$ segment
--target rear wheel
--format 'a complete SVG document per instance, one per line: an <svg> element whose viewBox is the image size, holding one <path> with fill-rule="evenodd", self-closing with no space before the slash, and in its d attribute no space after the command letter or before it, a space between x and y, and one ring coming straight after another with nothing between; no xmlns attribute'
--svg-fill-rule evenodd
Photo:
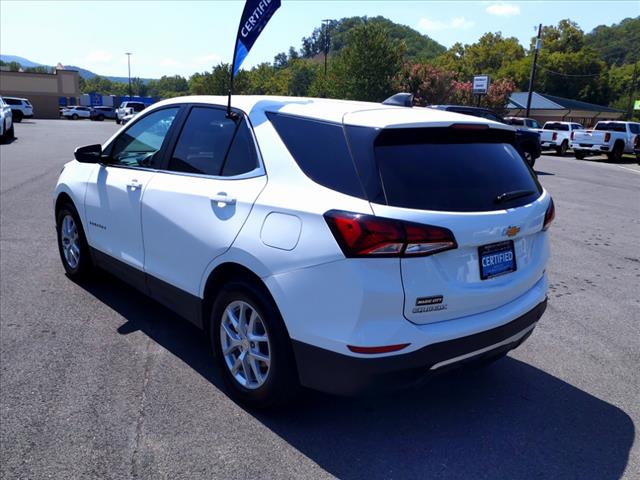
<svg viewBox="0 0 640 480"><path fill-rule="evenodd" d="M22 121L23 117L23 115L21 111L17 110L13 112L12 111L13 120L14 122L19 123Z"/></svg>
<svg viewBox="0 0 640 480"><path fill-rule="evenodd" d="M121 122L119 118L117 116L115 119L116 124L118 124L118 126Z"/></svg>
<svg viewBox="0 0 640 480"><path fill-rule="evenodd" d="M283 321L277 308L263 287L247 280L234 280L222 288L213 306L209 326L209 338L224 380L232 397L239 402L253 408L269 408L287 403L294 396L298 386L297 372L288 334Z"/></svg>
<svg viewBox="0 0 640 480"><path fill-rule="evenodd" d="M75 113L71 116L72 120L77 120L79 118L77 114L76 115Z"/></svg>
<svg viewBox="0 0 640 480"><path fill-rule="evenodd" d="M587 156L582 152L578 151L574 151L574 155L576 159L581 160L582 160Z"/></svg>
<svg viewBox="0 0 640 480"><path fill-rule="evenodd" d="M99 121L103 121L105 117L103 116L105 115L100 114L99 116L98 114L97 120Z"/></svg>
<svg viewBox="0 0 640 480"><path fill-rule="evenodd" d="M608 160L611 162L619 162L621 159L623 154L623 150L624 148L622 144L616 143L618 144L615 144L613 149L611 153L607 154Z"/></svg>
<svg viewBox="0 0 640 480"><path fill-rule="evenodd" d="M60 254L64 269L70 277L75 279L85 277L91 269L91 262L89 249L83 229L78 217L77 212L72 204L67 203L60 207L56 216L58 245Z"/></svg>
<svg viewBox="0 0 640 480"><path fill-rule="evenodd" d="M556 148L556 153L561 156L562 156L566 155L568 148L568 143L565 139L561 144L559 148Z"/></svg>

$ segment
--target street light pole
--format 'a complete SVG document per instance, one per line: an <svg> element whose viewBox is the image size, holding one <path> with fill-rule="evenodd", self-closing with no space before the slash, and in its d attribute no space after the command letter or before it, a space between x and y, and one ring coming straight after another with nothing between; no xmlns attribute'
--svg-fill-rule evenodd
<svg viewBox="0 0 640 480"><path fill-rule="evenodd" d="M332 19L322 19L323 33L323 39L324 61L324 73L325 79L327 74L327 57L329 49L329 40L328 33L329 23Z"/></svg>
<svg viewBox="0 0 640 480"><path fill-rule="evenodd" d="M539 24L534 54L533 62L530 79L529 85L527 102L526 111L526 117L530 117L530 111L533 89L534 84L537 65L538 55L541 44L541 40L542 24Z"/></svg>
<svg viewBox="0 0 640 480"><path fill-rule="evenodd" d="M128 88L129 100L131 100L132 96L131 83L131 79L130 60L130 56L133 54L129 52L126 52L128 64Z"/></svg>

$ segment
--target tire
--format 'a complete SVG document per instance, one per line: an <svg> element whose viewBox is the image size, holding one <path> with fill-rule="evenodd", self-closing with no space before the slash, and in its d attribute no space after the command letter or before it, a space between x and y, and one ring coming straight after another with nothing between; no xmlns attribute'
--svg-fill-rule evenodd
<svg viewBox="0 0 640 480"><path fill-rule="evenodd" d="M231 397L242 405L256 409L273 408L287 404L294 398L299 388L298 376L289 336L281 316L275 304L264 287L251 280L239 279L230 282L221 289L213 305L208 330L208 337L223 378ZM254 320L252 330L253 338L247 333L253 313L257 315ZM233 364L239 364L236 372L232 373ZM258 357L268 359L268 363Z"/></svg>
<svg viewBox="0 0 640 480"><path fill-rule="evenodd" d="M85 278L91 270L92 266L89 249L83 229L76 210L73 205L69 203L65 203L60 207L56 213L56 225L58 246L61 259L64 268L68 276L73 279L78 279ZM75 249L70 245L75 245Z"/></svg>
<svg viewBox="0 0 640 480"><path fill-rule="evenodd" d="M582 160L587 157L586 156L583 152L578 151L574 151L574 155L576 159L581 160Z"/></svg>
<svg viewBox="0 0 640 480"><path fill-rule="evenodd" d="M608 161L611 162L619 162L622 158L624 147L622 144L616 143L618 144L615 144L613 149L611 153L607 154Z"/></svg>
<svg viewBox="0 0 640 480"><path fill-rule="evenodd" d="M559 148L556 148L556 153L560 156L565 156L567 152L568 148L568 142L565 140L564 140Z"/></svg>
<svg viewBox="0 0 640 480"><path fill-rule="evenodd" d="M105 119L104 115L100 114L99 116L98 114L97 120L100 121L104 121L104 117Z"/></svg>
<svg viewBox="0 0 640 480"><path fill-rule="evenodd" d="M79 118L77 114L74 113L71 117L72 120L78 120L78 118Z"/></svg>
<svg viewBox="0 0 640 480"><path fill-rule="evenodd" d="M640 154L636 154L636 160L638 164L639 166L640 164Z"/></svg>
<svg viewBox="0 0 640 480"><path fill-rule="evenodd" d="M12 125L10 129L6 131L5 136L5 140L9 141L14 139L15 137L15 132L13 124Z"/></svg>
<svg viewBox="0 0 640 480"><path fill-rule="evenodd" d="M531 168L533 168L535 164L535 159L533 156L532 152L528 150L524 150L523 153L523 157L527 163Z"/></svg>
<svg viewBox="0 0 640 480"><path fill-rule="evenodd" d="M18 110L16 110L16 111L12 113L13 118L13 122L17 123L21 123L23 116L22 112Z"/></svg>
<svg viewBox="0 0 640 480"><path fill-rule="evenodd" d="M121 123L120 119L116 117L115 120L116 124L120 125L119 124Z"/></svg>

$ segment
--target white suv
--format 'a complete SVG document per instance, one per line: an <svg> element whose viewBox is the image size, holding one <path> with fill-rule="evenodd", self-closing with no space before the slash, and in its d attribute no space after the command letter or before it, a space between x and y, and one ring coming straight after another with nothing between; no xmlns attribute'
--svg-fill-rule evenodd
<svg viewBox="0 0 640 480"><path fill-rule="evenodd" d="M226 115L226 97L173 98L146 109L102 145L80 147L61 173L54 195L59 250L67 275L80 278L94 265L110 271L205 330L232 395L251 406L268 406L284 401L299 384L332 393L353 394L378 386L412 384L447 366L473 360L498 358L527 339L546 307L549 226L554 217L553 202L515 148L515 130L504 124L443 111L334 100L276 97L234 97L232 116Z"/></svg>
<svg viewBox="0 0 640 480"><path fill-rule="evenodd" d="M61 112L61 116L69 119L76 120L80 118L90 118L91 114L91 107L85 106L68 106L63 108Z"/></svg>
<svg viewBox="0 0 640 480"><path fill-rule="evenodd" d="M14 138L14 128L13 124L12 111L9 105L5 103L3 97L0 97L0 142L4 142L10 140Z"/></svg>
<svg viewBox="0 0 640 480"><path fill-rule="evenodd" d="M23 118L29 119L33 117L33 107L29 100L25 98L9 97L3 97L5 103L9 105L12 111L13 119L14 122L19 123L21 122Z"/></svg>

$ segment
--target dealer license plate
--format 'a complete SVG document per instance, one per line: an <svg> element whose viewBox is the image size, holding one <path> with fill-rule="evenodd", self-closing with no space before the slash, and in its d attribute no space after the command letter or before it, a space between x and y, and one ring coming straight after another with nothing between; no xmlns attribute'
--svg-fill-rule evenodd
<svg viewBox="0 0 640 480"><path fill-rule="evenodd" d="M512 240L501 242L482 246L478 248L480 268L480 275L482 280L488 279L515 271L517 269L514 245Z"/></svg>

